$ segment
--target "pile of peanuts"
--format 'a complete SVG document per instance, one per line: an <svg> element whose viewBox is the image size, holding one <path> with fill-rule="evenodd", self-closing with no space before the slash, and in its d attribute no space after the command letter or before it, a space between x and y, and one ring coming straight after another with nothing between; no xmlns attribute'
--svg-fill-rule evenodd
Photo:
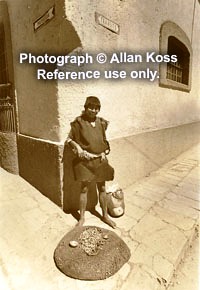
<svg viewBox="0 0 200 290"><path fill-rule="evenodd" d="M103 236L101 229L94 227L92 228L86 228L81 234L79 238L79 244L82 249L88 254L86 255L97 255L100 249L102 249L102 247L107 239L108 238Z"/></svg>

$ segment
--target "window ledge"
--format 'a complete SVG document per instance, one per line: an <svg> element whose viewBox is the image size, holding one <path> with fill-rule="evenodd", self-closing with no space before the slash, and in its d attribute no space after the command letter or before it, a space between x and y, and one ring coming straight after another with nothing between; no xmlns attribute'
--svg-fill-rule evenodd
<svg viewBox="0 0 200 290"><path fill-rule="evenodd" d="M189 85L186 85L182 83L179 83L175 81L168 79L160 79L159 86L162 87L171 89L178 90L186 92L190 92L191 88Z"/></svg>

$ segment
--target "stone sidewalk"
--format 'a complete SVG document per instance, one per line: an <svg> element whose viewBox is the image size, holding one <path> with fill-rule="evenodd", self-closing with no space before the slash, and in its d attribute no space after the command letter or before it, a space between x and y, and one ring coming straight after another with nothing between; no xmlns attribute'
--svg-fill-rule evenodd
<svg viewBox="0 0 200 290"><path fill-rule="evenodd" d="M65 234L72 229L76 221L70 214L66 214L22 178L0 169L0 276L1 290L80 290L85 289L90 290L126 290L130 289L141 290L154 290L167 288L176 268L198 231L199 211L199 195L200 169L199 164L200 154L200 146L196 146L166 164L160 169L129 187L124 189L125 194L126 212L124 216L116 220L118 227L115 231L128 245L131 251L131 259L115 275L105 280L97 281L82 281L69 278L60 272L55 266L53 258L54 251L58 243ZM87 212L86 217L86 225L92 225L104 227L110 229L107 225L103 224L101 220Z"/></svg>

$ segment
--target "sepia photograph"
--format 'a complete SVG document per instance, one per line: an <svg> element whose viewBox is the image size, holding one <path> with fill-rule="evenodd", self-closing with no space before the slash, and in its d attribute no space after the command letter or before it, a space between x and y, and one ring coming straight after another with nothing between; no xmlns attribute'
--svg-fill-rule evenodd
<svg viewBox="0 0 200 290"><path fill-rule="evenodd" d="M199 258L200 138L200 0L78 0L0 0L0 289L5 290L155 290L198 290L200 273Z"/></svg>

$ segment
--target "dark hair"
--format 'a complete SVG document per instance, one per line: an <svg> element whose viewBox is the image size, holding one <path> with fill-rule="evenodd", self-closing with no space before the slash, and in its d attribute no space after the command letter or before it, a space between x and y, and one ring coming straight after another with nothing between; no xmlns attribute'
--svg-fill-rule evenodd
<svg viewBox="0 0 200 290"><path fill-rule="evenodd" d="M89 96L88 98L87 96L84 106L85 109L89 107L90 105L94 105L98 107L100 110L101 105L100 101L97 97L93 96Z"/></svg>

